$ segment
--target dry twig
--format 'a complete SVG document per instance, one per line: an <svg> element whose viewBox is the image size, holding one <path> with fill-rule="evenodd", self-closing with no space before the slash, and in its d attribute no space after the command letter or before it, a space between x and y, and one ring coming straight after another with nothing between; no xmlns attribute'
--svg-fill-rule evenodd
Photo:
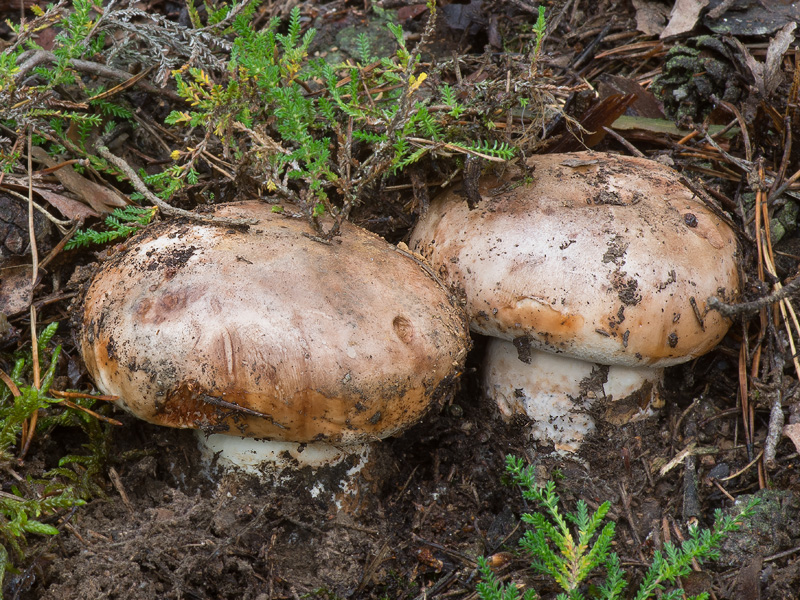
<svg viewBox="0 0 800 600"><path fill-rule="evenodd" d="M96 149L99 154L122 172L130 181L134 188L148 200L166 214L183 217L202 222L228 226L235 226L239 227L252 225L256 222L251 219L230 219L203 215L174 207L164 201L150 191L138 175L124 160L110 152L106 146L98 145Z"/></svg>

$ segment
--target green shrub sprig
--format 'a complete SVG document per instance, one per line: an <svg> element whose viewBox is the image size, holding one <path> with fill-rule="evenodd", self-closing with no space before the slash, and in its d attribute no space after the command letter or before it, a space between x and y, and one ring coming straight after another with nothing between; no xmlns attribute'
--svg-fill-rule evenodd
<svg viewBox="0 0 800 600"><path fill-rule="evenodd" d="M126 238L150 223L155 215L156 209L152 207L148 208L130 205L123 208L116 208L104 219L106 231L99 231L92 229L78 230L66 245L64 249L70 249L84 247L94 244L102 244Z"/></svg>
<svg viewBox="0 0 800 600"><path fill-rule="evenodd" d="M606 501L591 514L585 501L579 500L575 512L561 513L554 481L541 486L536 483L533 466L524 466L522 459L508 455L505 468L526 499L542 508L542 512L524 513L520 519L531 527L524 534L519 544L534 571L552 577L563 591L557 600L581 600L589 598L607 600L622 599L627 583L618 555L610 550L615 532L614 521L603 522L612 506ZM717 509L711 530L690 526L688 538L679 546L666 542L663 551L658 549L633 599L643 600L657 596L662 600L676 600L686 598L679 579L690 574L693 560L699 563L718 558L720 545L726 536L739 528L738 522L750 516L757 502L753 501L735 516L725 515ZM502 584L482 557L478 566L482 579L476 588L481 600L532 600L538 596L533 590L520 591L514 583ZM599 570L605 570L605 578L601 584L589 586L587 581ZM708 594L702 593L689 600L707 600Z"/></svg>
<svg viewBox="0 0 800 600"><path fill-rule="evenodd" d="M278 32L277 18L261 31L253 31L250 20L242 17L233 20L234 41L226 74L214 77L206 70L194 67L174 72L178 93L190 104L190 109L172 111L166 123L191 128L202 127L206 134L200 145L207 148L215 138L223 144L225 155L244 159L259 187L303 208L323 234L315 219L328 212L336 221L326 238L336 234L340 223L385 174L399 172L429 154L454 153L504 161L513 157L516 150L505 141L463 139L452 123L466 111L449 85L422 88L429 75L420 69L420 50L433 30L436 6L432 0L428 5L431 17L416 49L408 50L401 27L391 23L387 25L397 44L395 57L374 57L368 41L363 34L358 41L359 61L331 64L322 59L309 59L308 52L316 33L312 28L302 33L300 8L293 8L285 35ZM198 155L188 150L182 167L191 169Z"/></svg>
<svg viewBox="0 0 800 600"><path fill-rule="evenodd" d="M13 368L0 381L0 464L11 470L19 466L13 449L19 445L25 431L28 440L35 434L42 435L56 426L79 426L88 436L87 455L66 455L59 460L58 466L39 475L29 474L0 492L0 586L6 573L15 571L14 565L23 562L25 555L26 539L29 534L50 536L59 534L59 528L42 520L82 505L90 498L104 495L96 480L107 459L107 434L96 418L78 407L90 408L95 400L78 398L70 407L50 394L62 346L50 347L58 325L52 322L38 335L37 343L42 372L38 388L33 384L32 369L32 351L19 351L13 358Z"/></svg>

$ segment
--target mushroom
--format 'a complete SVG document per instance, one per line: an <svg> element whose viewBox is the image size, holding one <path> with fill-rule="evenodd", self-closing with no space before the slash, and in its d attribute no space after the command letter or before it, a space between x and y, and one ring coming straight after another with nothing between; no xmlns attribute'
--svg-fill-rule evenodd
<svg viewBox="0 0 800 600"><path fill-rule="evenodd" d="M519 359L517 349L513 343L499 338L489 338L483 370L483 386L486 393L497 405L502 416L508 421L516 414L524 414L532 421L531 432L534 438L552 442L558 451L577 452L583 438L595 429L595 422L588 412L593 400L599 398L614 399L603 416L604 420L613 424L620 424L651 414L654 408L663 404L658 392L663 376L663 368L629 367L618 365L602 365L563 355L531 349L525 362Z"/></svg>
<svg viewBox="0 0 800 600"><path fill-rule="evenodd" d="M267 204L253 202L221 206L216 215L257 220L247 231L181 220L158 223L129 241L127 250L109 261L94 278L85 296L80 348L88 370L100 391L120 397L117 403L143 420L164 426L200 429L211 453L223 452L220 461L259 468L264 461L281 460L317 466L335 463L355 454L357 464L367 455L364 444L399 433L419 420L432 406L446 398L464 362L469 343L466 319L450 293L418 258L347 222L343 225L341 237L326 245L308 237L312 230L305 221L274 214Z"/></svg>
<svg viewBox="0 0 800 600"><path fill-rule="evenodd" d="M458 190L452 190L437 198L411 235L410 248L426 257L442 279L463 293L472 331L506 341L491 341L484 383L487 394L496 401L504 415L522 411L541 424L534 432L554 442L559 449L572 450L593 423L584 412L595 397L634 398L640 405L656 398L664 367L685 362L712 349L726 333L731 323L718 313L706 309L706 299L714 294L732 300L739 294L737 239L723 217L695 197L674 171L655 161L600 153L573 153L534 156L526 163L533 176L510 166L502 176L488 175L479 180L481 200L472 211ZM638 380L642 384L619 386L619 378Z"/></svg>

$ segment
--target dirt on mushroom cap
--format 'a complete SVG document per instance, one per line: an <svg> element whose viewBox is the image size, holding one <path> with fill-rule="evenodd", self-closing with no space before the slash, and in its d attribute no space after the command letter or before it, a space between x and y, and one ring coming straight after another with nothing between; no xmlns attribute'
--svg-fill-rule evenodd
<svg viewBox="0 0 800 600"><path fill-rule="evenodd" d="M108 263L92 282L85 300L81 347L88 369L101 391L119 396L124 406L143 419L157 424L297 442L324 441L347 443L388 436L412 424L450 390L464 360L469 343L464 315L444 288L416 263L376 236L346 223L342 236L327 246L302 235L311 229L306 222L272 214L269 206L259 202L224 206L217 214L257 218L258 224L245 231L185 222L170 222L157 225L130 241L128 251Z"/></svg>
<svg viewBox="0 0 800 600"><path fill-rule="evenodd" d="M717 313L706 311L706 299L714 294L731 300L739 295L737 240L731 228L687 189L674 171L654 161L597 153L532 156L532 182L520 169L510 168L504 174L484 176L480 184L482 200L472 212L456 188L437 199L412 235L410 246L430 260L442 278L464 291L473 331L594 362L609 364L666 366L686 361L711 349L724 335L731 324Z"/></svg>

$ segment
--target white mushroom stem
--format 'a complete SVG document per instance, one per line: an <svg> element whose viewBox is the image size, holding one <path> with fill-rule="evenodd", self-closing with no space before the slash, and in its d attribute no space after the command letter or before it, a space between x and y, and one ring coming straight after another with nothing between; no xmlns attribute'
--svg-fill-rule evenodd
<svg viewBox="0 0 800 600"><path fill-rule="evenodd" d="M504 418L509 419L516 414L523 414L532 420L532 433L535 439L552 442L559 452L575 452L586 435L594 430L595 424L588 411L595 399L623 400L634 397L643 414L647 414L648 405L655 404L658 389L663 379L663 368L605 366L561 355L531 350L529 363L522 362L513 343L493 337L489 343L484 367L483 384L487 396L495 402Z"/></svg>
<svg viewBox="0 0 800 600"><path fill-rule="evenodd" d="M372 445L365 443L337 446L322 442L300 444L219 434L205 435L198 429L196 433L202 456L207 465L214 465L228 472L235 470L254 475L261 479L272 478L273 483L279 483L297 473L306 466L314 470L314 482L308 490L312 498L321 498L334 503L338 510L349 510L358 505L360 497L366 488L365 470L369 470Z"/></svg>
<svg viewBox="0 0 800 600"><path fill-rule="evenodd" d="M198 429L197 434L200 449L204 459L209 463L216 458L216 464L225 469L235 468L252 473L262 473L266 471L279 472L285 468L295 469L305 467L319 468L337 465L350 456L358 456L360 464L365 462L369 454L369 444L357 444L338 446L322 442L307 443L303 444L250 438L221 434L206 435Z"/></svg>

